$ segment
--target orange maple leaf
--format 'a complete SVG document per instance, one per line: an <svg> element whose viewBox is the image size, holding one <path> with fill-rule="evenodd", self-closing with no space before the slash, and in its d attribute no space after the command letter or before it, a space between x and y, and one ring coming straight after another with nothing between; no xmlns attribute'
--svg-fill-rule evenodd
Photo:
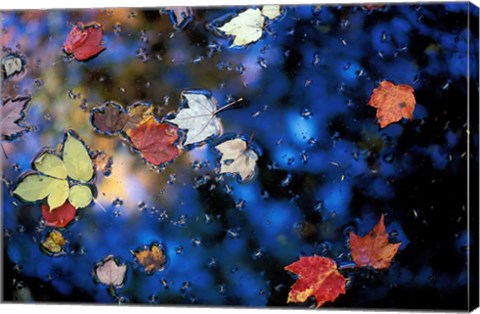
<svg viewBox="0 0 480 314"><path fill-rule="evenodd" d="M396 85L391 82L385 80L385 81L380 82L379 86L373 90L370 100L369 100L368 105L377 109L376 117L382 129L392 123L398 122L403 117L412 120L416 102L413 92L415 91L411 86L403 84L401 85Z"/></svg>
<svg viewBox="0 0 480 314"><path fill-rule="evenodd" d="M314 255L310 257L302 257L297 261L285 267L284 269L298 275L299 279L293 285L289 293L287 303L292 302L305 302L310 295L315 297L317 304L317 308L321 306L326 302L333 301L341 294L345 294L346 279L338 272L336 262L331 259Z"/></svg>
<svg viewBox="0 0 480 314"><path fill-rule="evenodd" d="M397 243L395 244L389 243L388 236L384 223L384 217L383 213L377 225L364 237L361 237L350 231L350 244L352 259L359 267L372 267L376 269L385 269L390 267L391 261L396 254L401 243Z"/></svg>
<svg viewBox="0 0 480 314"><path fill-rule="evenodd" d="M146 247L142 250L136 252L132 252L137 260L138 260L139 264L143 266L147 274L152 274L155 272L163 270L166 262L166 257L164 253L160 247L156 245L152 245L150 249Z"/></svg>

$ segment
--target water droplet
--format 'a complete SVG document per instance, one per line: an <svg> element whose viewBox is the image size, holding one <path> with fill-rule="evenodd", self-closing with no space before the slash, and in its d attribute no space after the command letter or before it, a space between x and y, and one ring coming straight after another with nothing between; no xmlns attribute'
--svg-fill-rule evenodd
<svg viewBox="0 0 480 314"><path fill-rule="evenodd" d="M267 64L264 58L263 57L259 57L257 60L257 62L260 66L261 67L265 69L267 68Z"/></svg>
<svg viewBox="0 0 480 314"><path fill-rule="evenodd" d="M245 205L246 201L242 199L238 200L235 204L235 208L241 210L245 207Z"/></svg>
<svg viewBox="0 0 480 314"><path fill-rule="evenodd" d="M178 246L175 251L176 251L176 254L182 254L183 252L183 247L182 246Z"/></svg>
<svg viewBox="0 0 480 314"><path fill-rule="evenodd" d="M116 35L119 35L121 33L122 29L121 24L117 22L113 27L113 30Z"/></svg>
<svg viewBox="0 0 480 314"><path fill-rule="evenodd" d="M292 176L291 174L287 174L287 176L282 180L280 185L283 187L284 187L288 186L291 182L292 180Z"/></svg>
<svg viewBox="0 0 480 314"><path fill-rule="evenodd" d="M311 109L305 108L301 111L301 116L306 119L312 118L313 114L310 110Z"/></svg>
<svg viewBox="0 0 480 314"><path fill-rule="evenodd" d="M121 198L116 198L112 203L113 206L118 207L122 206L123 204L123 200L119 199Z"/></svg>
<svg viewBox="0 0 480 314"><path fill-rule="evenodd" d="M195 246L200 246L201 244L201 240L198 238L193 238L191 241L192 245Z"/></svg>

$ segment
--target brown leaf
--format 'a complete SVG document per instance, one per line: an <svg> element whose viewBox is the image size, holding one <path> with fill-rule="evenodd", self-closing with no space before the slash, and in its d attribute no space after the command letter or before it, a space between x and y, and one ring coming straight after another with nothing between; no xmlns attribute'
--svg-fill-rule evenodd
<svg viewBox="0 0 480 314"><path fill-rule="evenodd" d="M384 223L384 217L383 213L377 225L364 237L361 237L350 231L350 244L352 259L359 267L372 267L376 269L385 269L390 267L391 261L396 254L401 243L397 243L395 244L389 243L388 236Z"/></svg>
<svg viewBox="0 0 480 314"><path fill-rule="evenodd" d="M379 87L374 89L370 99L368 105L377 109L376 117L382 129L392 123L397 122L402 119L402 117L412 120L416 102L413 92L414 90L410 85L396 85L388 81L381 81Z"/></svg>
<svg viewBox="0 0 480 314"><path fill-rule="evenodd" d="M146 248L140 251L132 252L137 260L138 260L139 264L143 266L145 270L148 274L153 274L154 272L158 272L163 270L166 262L166 257L164 253L160 247L156 245L152 245L150 249Z"/></svg>

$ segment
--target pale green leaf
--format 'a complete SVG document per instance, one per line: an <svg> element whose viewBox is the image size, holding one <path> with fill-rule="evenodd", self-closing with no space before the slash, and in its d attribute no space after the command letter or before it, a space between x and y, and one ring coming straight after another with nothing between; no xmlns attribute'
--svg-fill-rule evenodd
<svg viewBox="0 0 480 314"><path fill-rule="evenodd" d="M35 169L44 174L57 178L62 179L66 179L67 175L67 169L65 163L57 156L50 153L45 153L40 156L34 161L34 165Z"/></svg>
<svg viewBox="0 0 480 314"><path fill-rule="evenodd" d="M93 175L93 164L91 159L86 148L82 142L68 133L67 138L64 145L63 152L63 160L66 166L68 176L73 179L82 182L86 182L92 179Z"/></svg>
<svg viewBox="0 0 480 314"><path fill-rule="evenodd" d="M70 203L76 208L82 208L86 207L92 202L93 198L92 192L90 188L88 186L82 185L76 185L70 188L70 189L68 198Z"/></svg>

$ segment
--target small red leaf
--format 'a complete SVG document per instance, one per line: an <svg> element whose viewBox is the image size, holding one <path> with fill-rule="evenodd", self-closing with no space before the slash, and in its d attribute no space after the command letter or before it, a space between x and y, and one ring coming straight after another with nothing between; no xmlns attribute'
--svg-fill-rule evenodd
<svg viewBox="0 0 480 314"><path fill-rule="evenodd" d="M114 134L122 130L125 125L129 119L128 114L118 105L111 102L107 102L103 108L97 108L92 111L92 123L95 128L100 132L110 134Z"/></svg>
<svg viewBox="0 0 480 314"><path fill-rule="evenodd" d="M170 161L179 155L180 151L174 143L178 140L178 128L168 124L158 123L152 116L137 127L128 133L134 148L140 152L146 161L158 166L159 165Z"/></svg>
<svg viewBox="0 0 480 314"><path fill-rule="evenodd" d="M297 261L285 267L284 269L296 274L300 277L291 288L289 293L287 302L305 302L310 295L315 297L317 304L317 308L321 306L326 302L333 301L341 294L345 294L346 279L338 272L336 262L331 259L314 255L310 257L302 257Z"/></svg>
<svg viewBox="0 0 480 314"><path fill-rule="evenodd" d="M413 93L414 89L408 85L396 85L388 81L382 81L377 88L374 89L371 96L368 105L377 109L376 117L382 129L392 123L400 121L402 117L411 120L413 119L413 112L415 108L416 101Z"/></svg>
<svg viewBox="0 0 480 314"><path fill-rule="evenodd" d="M372 267L376 269L385 269L390 267L391 261L396 254L401 243L397 243L395 244L389 243L388 236L384 223L384 217L383 213L377 225L364 237L361 237L350 231L350 247L353 261L360 267Z"/></svg>
<svg viewBox="0 0 480 314"><path fill-rule="evenodd" d="M63 205L59 207L52 211L50 211L50 207L48 205L44 204L41 205L42 215L45 221L46 225L57 228L64 228L75 218L76 212L76 208L67 201Z"/></svg>
<svg viewBox="0 0 480 314"><path fill-rule="evenodd" d="M72 29L68 35L63 46L64 51L68 54L73 54L76 60L81 61L87 60L97 55L101 52L106 49L102 44L102 37L103 35L101 23L93 22L85 25L79 21Z"/></svg>

